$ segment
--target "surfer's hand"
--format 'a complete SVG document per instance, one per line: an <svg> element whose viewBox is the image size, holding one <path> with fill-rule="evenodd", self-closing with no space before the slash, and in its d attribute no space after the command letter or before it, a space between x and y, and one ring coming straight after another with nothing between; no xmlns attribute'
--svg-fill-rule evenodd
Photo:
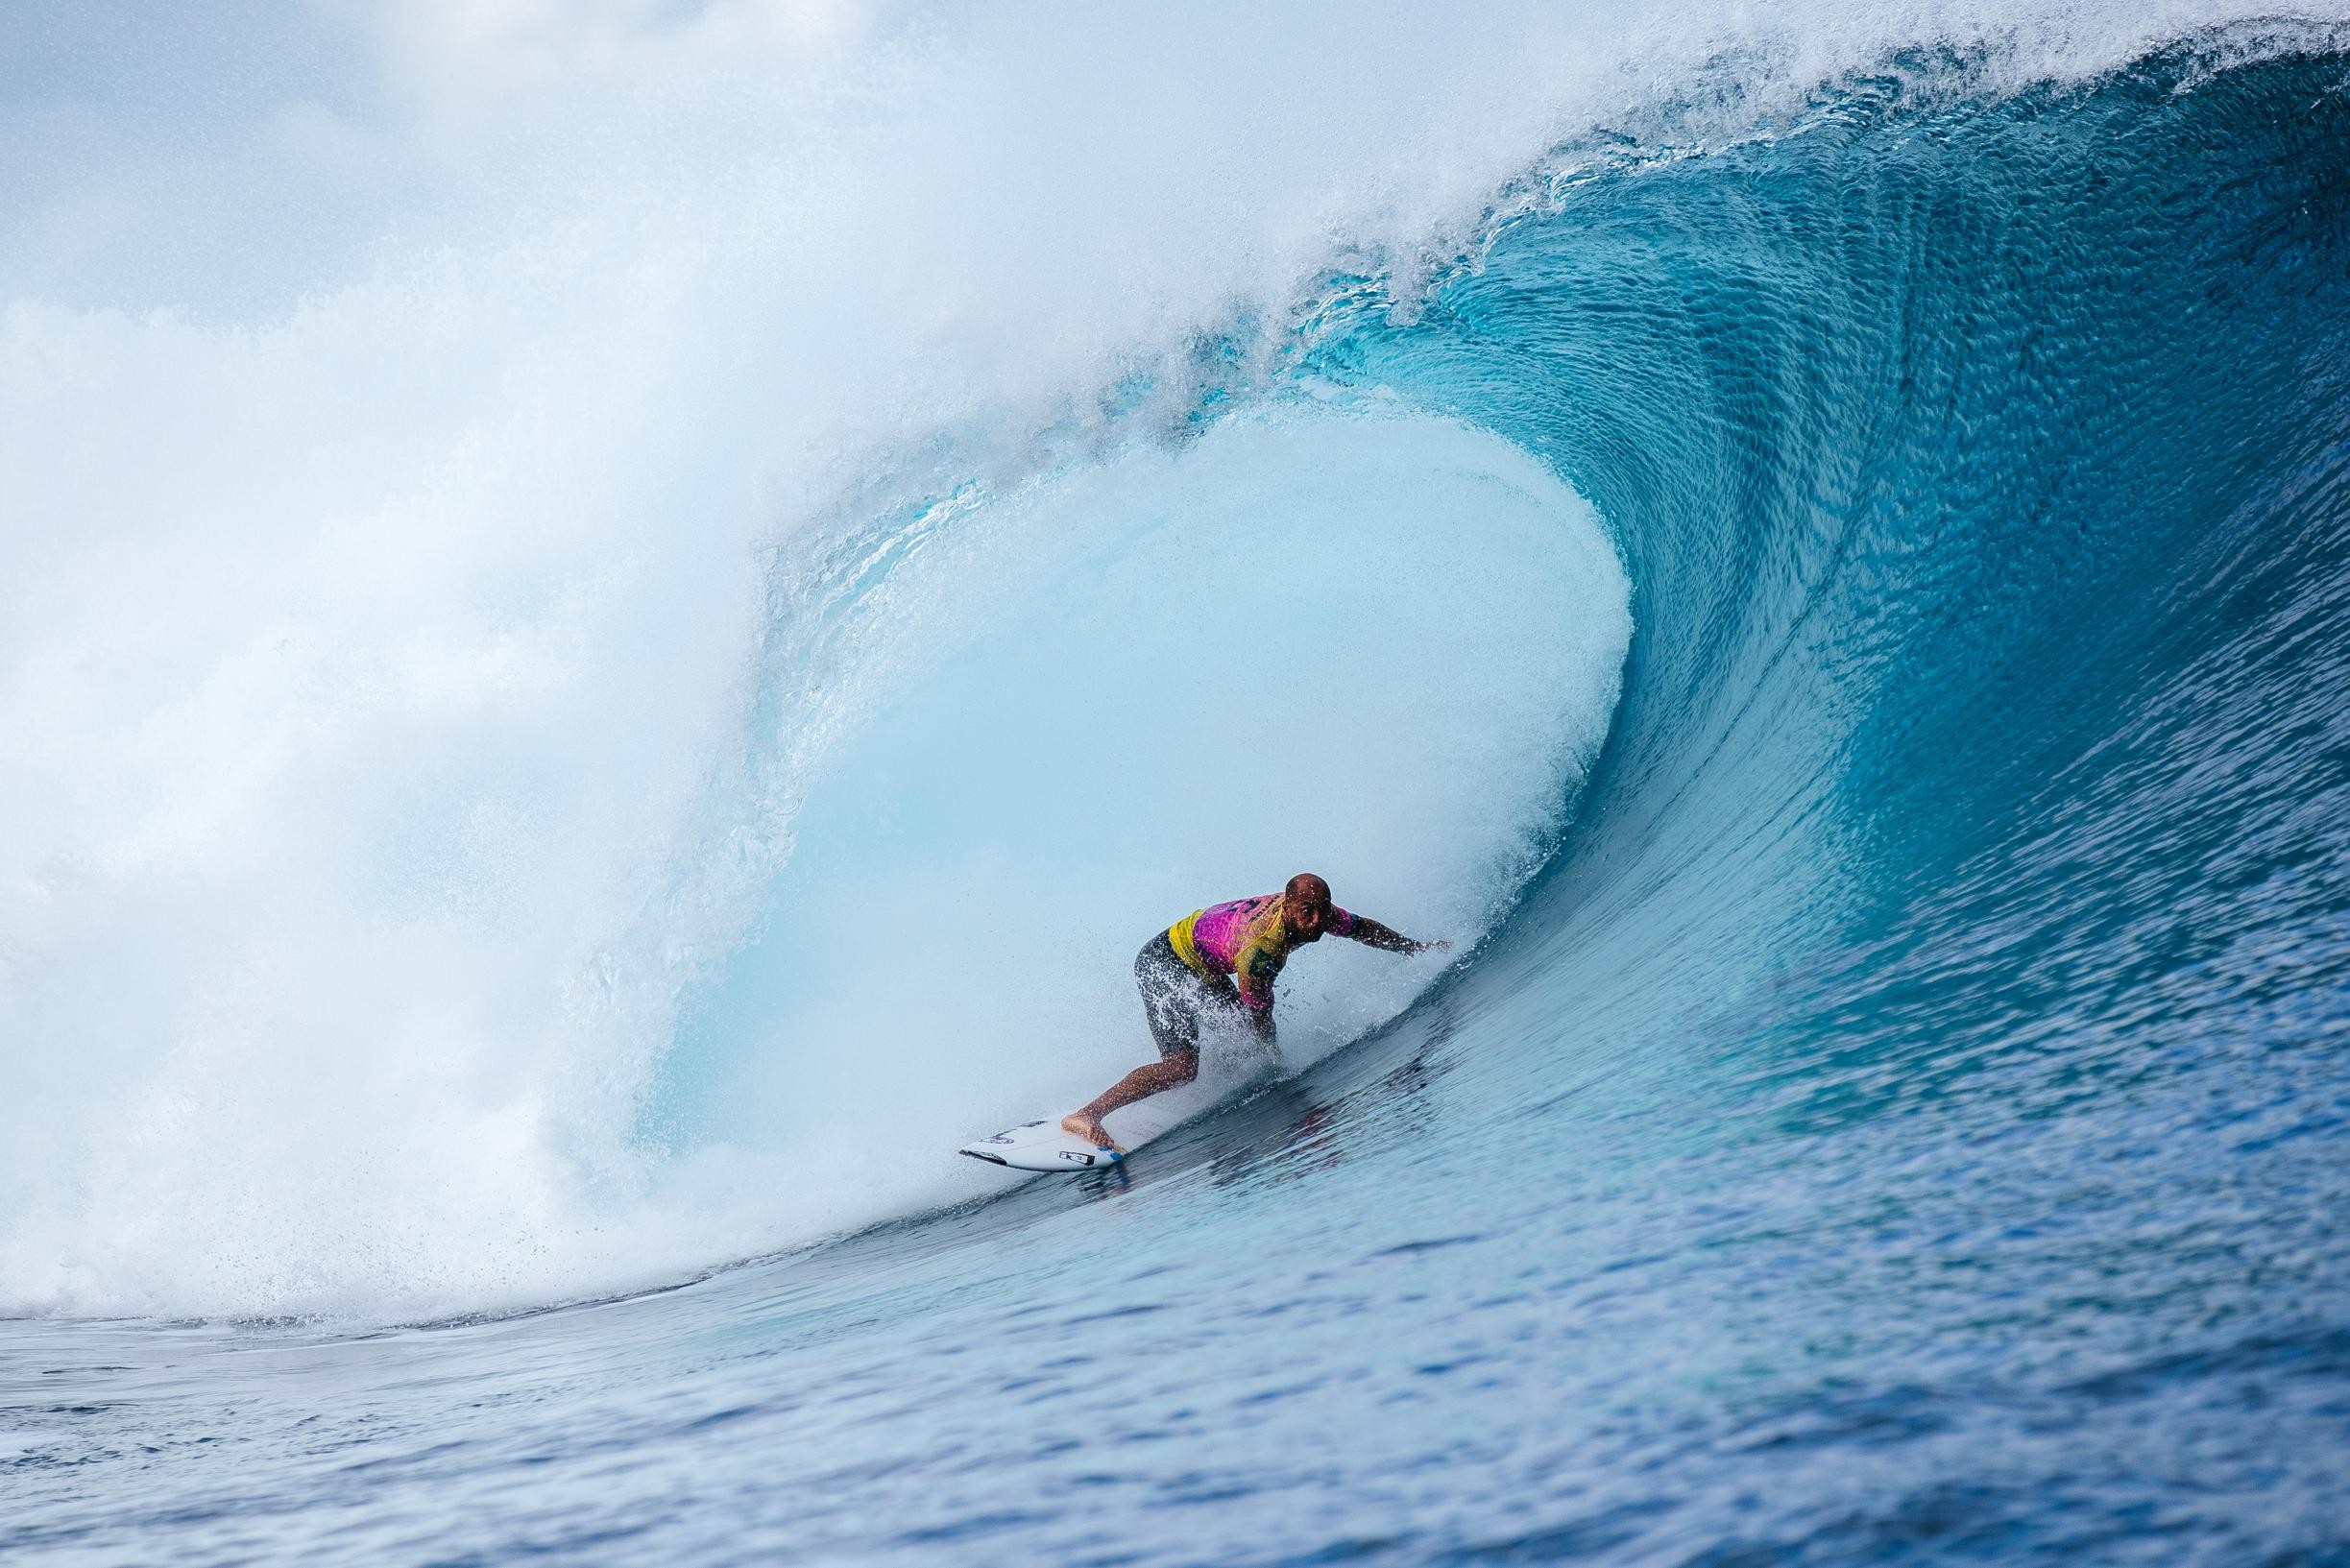
<svg viewBox="0 0 2350 1568"><path fill-rule="evenodd" d="M1449 951L1453 945L1449 939L1438 939L1430 941L1416 941L1412 946L1412 951L1415 954L1433 951Z"/></svg>

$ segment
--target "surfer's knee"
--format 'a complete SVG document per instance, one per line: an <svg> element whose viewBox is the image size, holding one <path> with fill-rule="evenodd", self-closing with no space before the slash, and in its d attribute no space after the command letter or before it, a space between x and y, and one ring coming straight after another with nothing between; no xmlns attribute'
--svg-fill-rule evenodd
<svg viewBox="0 0 2350 1568"><path fill-rule="evenodd" d="M1196 1077L1199 1070L1199 1050L1195 1048L1178 1049L1166 1054L1165 1064L1173 1070L1173 1081L1176 1083L1188 1083Z"/></svg>

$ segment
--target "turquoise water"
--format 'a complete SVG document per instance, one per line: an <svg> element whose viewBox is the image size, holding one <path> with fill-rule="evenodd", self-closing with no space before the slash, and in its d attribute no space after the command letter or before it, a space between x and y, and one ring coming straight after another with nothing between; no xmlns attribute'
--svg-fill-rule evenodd
<svg viewBox="0 0 2350 1568"><path fill-rule="evenodd" d="M1396 681L1317 688L1350 819L1427 778L1488 791L1424 837L1325 841L1340 898L1405 927L1431 921L1476 944L1446 972L1300 971L1293 1060L1246 1067L1114 1175L1016 1185L982 1170L916 1171L896 1217L820 1241L827 1195L754 1259L715 1251L646 1291L569 1288L485 1312L56 1306L0 1323L0 1548L17 1560L506 1559L1274 1563L2350 1562L2350 55L2315 32L2201 35L2084 81L2009 90L1970 59L1899 53L1727 139L1717 75L1637 129L1571 138L1509 189L1474 247L1408 310L1341 273L1271 358L1207 374L1141 457L1078 458L1015 503L852 519L854 540L962 539L929 601L919 566L872 567L902 592L771 592L754 710L807 712L796 680L880 603L897 630L841 667L886 671L863 729L812 776L753 935L693 977L632 1136L689 1171L774 1179L793 1123L854 1117L905 1065L879 1025L822 1081L814 1023L776 1025L852 957L793 973L795 899L888 858L961 865L924 904L1000 885L1023 911L1061 908L1060 882L996 882L961 802L998 801L1023 862L1021 781L936 791L938 769L996 779L1006 732L1078 775L1151 741L1114 722L1152 651L1194 624L1186 539L1222 564L1248 544L1208 522L1293 441L1439 478L1378 480L1422 517L1510 517L1461 537L1479 567L1336 568L1418 538L1381 517L1296 566L1363 595L1400 579L1499 630L1477 658L1417 644ZM1101 840L1045 787L1074 884L1107 883L1106 953L1148 933L1153 841ZM985 1033L917 1061L957 1097L1061 1092L1131 1056L1136 1037L1013 1083ZM1304 615L1304 639L1371 662L1383 612L1356 598ZM1022 728L1005 670L1071 704ZM1448 739L1423 756L1393 741L1417 712ZM728 1051L763 1026L785 1067Z"/></svg>

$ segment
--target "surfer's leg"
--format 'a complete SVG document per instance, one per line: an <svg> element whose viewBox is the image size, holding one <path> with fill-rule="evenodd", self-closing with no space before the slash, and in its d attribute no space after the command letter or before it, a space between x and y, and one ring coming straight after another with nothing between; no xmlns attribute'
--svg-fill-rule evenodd
<svg viewBox="0 0 2350 1568"><path fill-rule="evenodd" d="M1205 984L1177 954L1164 932L1144 945L1133 963L1136 985L1145 1008L1147 1024L1163 1059L1178 1051L1197 1051Z"/></svg>
<svg viewBox="0 0 2350 1568"><path fill-rule="evenodd" d="M1098 1146L1114 1147L1114 1141L1102 1126L1101 1119L1113 1110L1191 1081L1198 1073L1198 1052L1196 1049L1174 1051L1159 1062L1135 1068L1097 1098L1062 1120L1062 1127L1073 1134L1092 1140Z"/></svg>
<svg viewBox="0 0 2350 1568"><path fill-rule="evenodd" d="M1178 958L1163 933L1147 943L1137 957L1134 971L1151 1030L1162 1060L1135 1069L1088 1105L1063 1119L1062 1127L1102 1146L1114 1146L1114 1141L1102 1125L1101 1118L1120 1107L1193 1080L1198 1071L1198 1040L1204 983Z"/></svg>

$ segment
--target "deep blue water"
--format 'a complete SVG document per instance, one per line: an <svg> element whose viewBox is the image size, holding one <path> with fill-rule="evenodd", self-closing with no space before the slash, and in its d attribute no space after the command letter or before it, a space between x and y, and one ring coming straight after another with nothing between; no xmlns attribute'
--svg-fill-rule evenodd
<svg viewBox="0 0 2350 1568"><path fill-rule="evenodd" d="M1488 942L1392 1025L1317 1067L1149 1145L1118 1177L1042 1184L624 1300L360 1332L341 1322L25 1319L0 1325L0 1555L13 1561L507 1560L1170 1563L2350 1563L2350 60L2322 36L2235 64L2215 36L2084 84L1997 97L1970 90L1967 62L1910 59L1819 92L1799 121L1732 146L1677 146L1669 130L1567 147L1416 314L1335 304L1302 333L1289 375L1449 415L1534 452L1598 508L1632 578L1635 630L1615 724L1559 851Z"/></svg>

